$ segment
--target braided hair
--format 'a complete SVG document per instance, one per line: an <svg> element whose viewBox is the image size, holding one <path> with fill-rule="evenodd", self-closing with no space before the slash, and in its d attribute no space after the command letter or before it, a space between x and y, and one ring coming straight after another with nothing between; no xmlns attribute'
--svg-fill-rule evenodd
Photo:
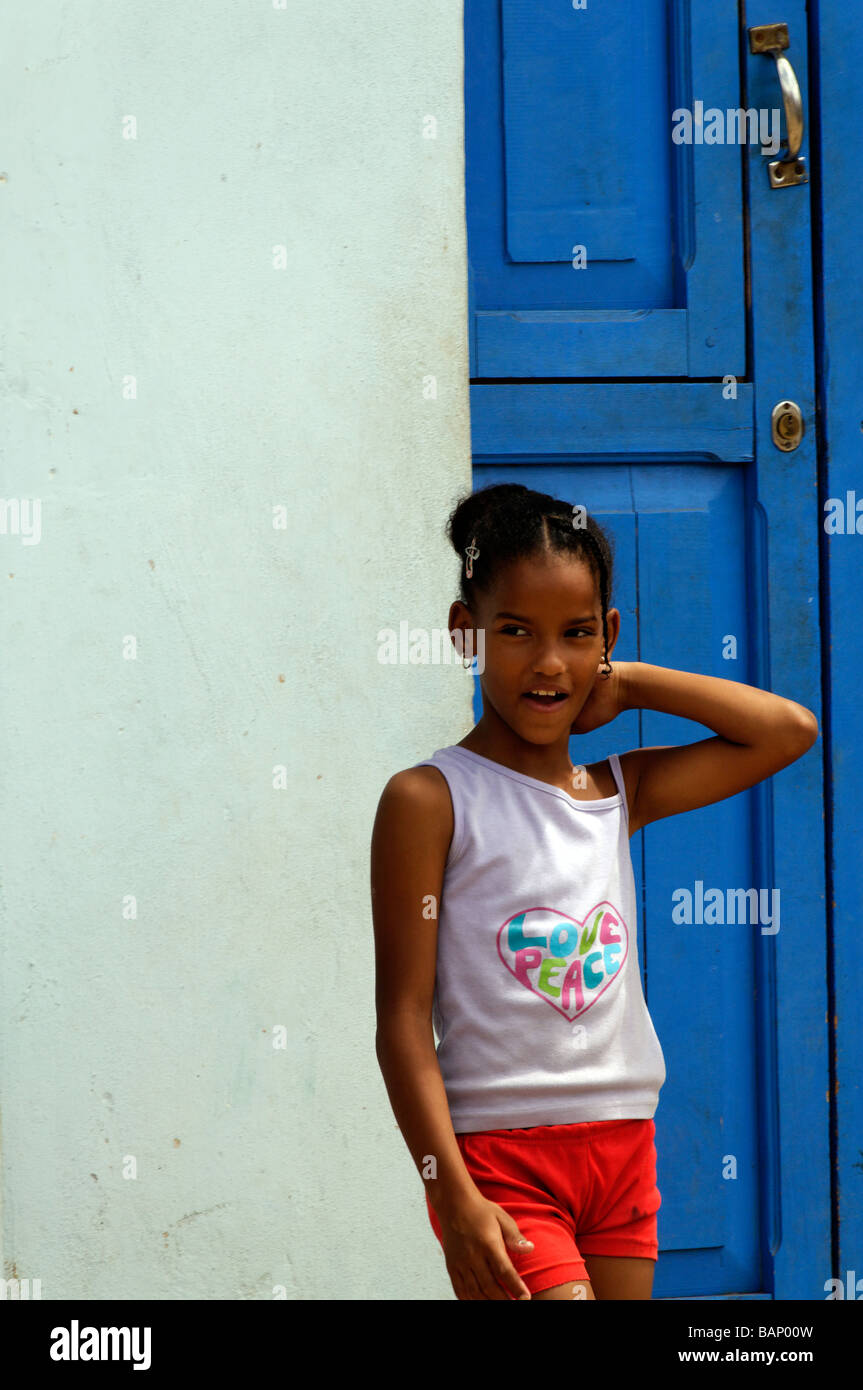
<svg viewBox="0 0 863 1390"><path fill-rule="evenodd" d="M585 560L598 583L602 610L604 675L609 675L612 669L607 655L607 614L611 593L613 558L609 538L589 513L583 526L575 526L572 506L561 500L518 484L509 483L487 486L462 498L447 520L447 535L461 561L459 599L476 612L476 594L488 591L500 570L511 561L544 552L567 554Z"/></svg>

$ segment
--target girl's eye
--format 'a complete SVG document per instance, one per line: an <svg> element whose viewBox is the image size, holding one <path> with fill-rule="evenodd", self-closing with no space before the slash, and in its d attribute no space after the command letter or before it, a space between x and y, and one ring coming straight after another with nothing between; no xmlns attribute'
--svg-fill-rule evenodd
<svg viewBox="0 0 863 1390"><path fill-rule="evenodd" d="M499 630L503 634L510 634L525 633L526 629L514 624L510 624ZM576 633L585 635L592 638L594 635L590 630L578 628L573 628L568 630L567 635L575 634Z"/></svg>

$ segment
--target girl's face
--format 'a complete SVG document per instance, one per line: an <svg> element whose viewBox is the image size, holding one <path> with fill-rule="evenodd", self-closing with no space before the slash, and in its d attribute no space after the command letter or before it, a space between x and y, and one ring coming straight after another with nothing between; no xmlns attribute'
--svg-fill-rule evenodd
<svg viewBox="0 0 863 1390"><path fill-rule="evenodd" d="M473 612L460 603L452 605L449 628L485 628L485 672L480 676L486 713L490 706L517 735L532 744L549 744L568 739L570 727L587 700L603 660L602 612L597 582L587 562L562 554L540 552L537 556L514 561L504 568L492 588L479 597L479 611ZM609 660L619 632L620 615L617 609L609 609L606 616ZM552 689L563 692L560 699L541 701L530 700L530 691Z"/></svg>

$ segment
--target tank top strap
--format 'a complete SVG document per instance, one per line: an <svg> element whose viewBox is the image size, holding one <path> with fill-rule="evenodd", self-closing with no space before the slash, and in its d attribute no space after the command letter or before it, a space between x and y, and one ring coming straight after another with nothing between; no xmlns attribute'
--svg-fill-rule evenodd
<svg viewBox="0 0 863 1390"><path fill-rule="evenodd" d="M620 794L625 821L628 829L629 823L629 810L625 782L618 753L613 753L608 755L608 759L619 795Z"/></svg>

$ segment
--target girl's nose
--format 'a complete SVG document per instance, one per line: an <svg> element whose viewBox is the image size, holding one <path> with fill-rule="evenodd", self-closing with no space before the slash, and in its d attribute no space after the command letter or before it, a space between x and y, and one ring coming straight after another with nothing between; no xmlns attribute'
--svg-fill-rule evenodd
<svg viewBox="0 0 863 1390"><path fill-rule="evenodd" d="M534 660L533 670L535 674L551 676L566 671L566 662L550 647Z"/></svg>

